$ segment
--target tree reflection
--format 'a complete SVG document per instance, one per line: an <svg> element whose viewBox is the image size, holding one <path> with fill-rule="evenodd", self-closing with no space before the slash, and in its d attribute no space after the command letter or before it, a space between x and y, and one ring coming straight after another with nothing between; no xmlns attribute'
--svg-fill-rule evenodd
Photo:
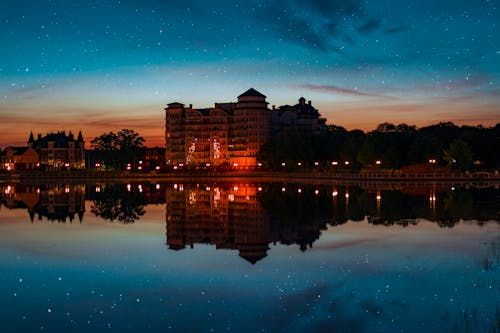
<svg viewBox="0 0 500 333"><path fill-rule="evenodd" d="M146 197L138 190L130 185L120 184L107 184L109 185L102 186L100 192L96 194L91 206L91 212L97 216L110 221L118 221L124 223L133 223L145 214L145 210L144 208L147 203Z"/></svg>

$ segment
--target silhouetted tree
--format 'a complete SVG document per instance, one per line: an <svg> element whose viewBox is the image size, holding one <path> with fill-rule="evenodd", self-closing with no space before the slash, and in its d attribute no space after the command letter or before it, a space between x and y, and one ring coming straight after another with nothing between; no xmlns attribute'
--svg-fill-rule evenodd
<svg viewBox="0 0 500 333"><path fill-rule="evenodd" d="M473 161L473 157L472 152L469 145L462 140L458 139L453 141L450 145L449 149L444 150L443 154L443 158L446 163L448 167L462 171L467 170L471 166Z"/></svg>
<svg viewBox="0 0 500 333"><path fill-rule="evenodd" d="M145 139L133 130L127 129L123 129L116 133L111 132L102 134L91 141L91 147L95 150L99 151L104 164L107 169L111 166L116 168L125 166L126 164L135 162L136 158L141 158L144 153L143 146Z"/></svg>

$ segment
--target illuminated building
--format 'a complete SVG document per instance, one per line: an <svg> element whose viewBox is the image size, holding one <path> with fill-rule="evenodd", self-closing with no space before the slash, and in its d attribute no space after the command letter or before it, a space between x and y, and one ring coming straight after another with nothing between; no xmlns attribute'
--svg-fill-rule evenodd
<svg viewBox="0 0 500 333"><path fill-rule="evenodd" d="M16 170L32 170L37 168L39 161L39 156L37 152L32 148L28 147L7 147L0 155L0 169L11 171Z"/></svg>
<svg viewBox="0 0 500 333"><path fill-rule="evenodd" d="M271 111L267 107L266 97L253 88L238 96L238 102L216 103L214 108L198 109L193 109L191 104L188 108L180 103L170 103L166 109L166 165L204 165L217 166L221 165L244 166L256 166L256 155L259 149L268 138L270 134Z"/></svg>
<svg viewBox="0 0 500 333"><path fill-rule="evenodd" d="M67 136L63 130L62 132L50 133L43 137L39 133L36 140L31 132L28 142L28 146L34 149L39 154L41 167L47 170L72 169L85 169L85 152L83 136L80 131L76 140L71 132Z"/></svg>
<svg viewBox="0 0 500 333"><path fill-rule="evenodd" d="M194 109L192 105L188 107L181 103L176 102L168 104L165 110L166 129L165 133L166 147L166 164L172 166L182 165L213 166L226 165L234 167L245 167L258 165L256 157L259 150L271 135L290 128L316 134L320 132L325 126L326 119L320 117L318 110L311 105L311 100L307 104L305 98L301 97L298 104L291 106L287 105L269 110L265 95L252 88L238 96L238 102L216 103L214 108Z"/></svg>

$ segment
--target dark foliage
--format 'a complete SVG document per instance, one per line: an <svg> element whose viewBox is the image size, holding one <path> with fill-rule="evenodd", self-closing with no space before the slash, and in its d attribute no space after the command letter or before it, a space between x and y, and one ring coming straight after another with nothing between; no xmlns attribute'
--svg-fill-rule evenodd
<svg viewBox="0 0 500 333"><path fill-rule="evenodd" d="M375 130L367 133L357 130L348 131L340 126L330 125L319 135L292 130L284 131L273 137L261 149L257 158L272 170L303 170L314 169L318 170L335 168L339 170L357 170L361 168L387 168L396 169L410 165L427 163L431 160L436 160L435 165L447 166L451 169L461 171L480 169L492 169L500 167L500 123L493 127L473 126L464 126L460 127L450 122L419 128L413 125L384 123L379 125Z"/></svg>

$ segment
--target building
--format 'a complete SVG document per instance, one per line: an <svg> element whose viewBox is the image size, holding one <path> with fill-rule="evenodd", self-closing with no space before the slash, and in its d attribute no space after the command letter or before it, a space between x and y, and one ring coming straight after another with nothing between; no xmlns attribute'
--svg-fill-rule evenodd
<svg viewBox="0 0 500 333"><path fill-rule="evenodd" d="M216 166L253 167L257 165L257 153L264 143L273 135L284 129L293 127L303 131L317 133L324 127L326 120L320 117L318 110L313 107L310 101L306 104L303 96L296 106L284 106L277 109L269 110L265 95L252 88L238 96L238 102L216 103L213 108L198 109L176 102L168 104L165 110L165 136L166 144L165 161L167 166Z"/></svg>
<svg viewBox="0 0 500 333"><path fill-rule="evenodd" d="M0 169L11 171L16 170L32 170L38 168L39 164L39 155L33 148L29 147L7 147L0 155Z"/></svg>
<svg viewBox="0 0 500 333"><path fill-rule="evenodd" d="M312 106L311 100L306 103L306 98L302 97L298 100L299 103L292 106L288 105L281 106L278 108L273 108L272 117L272 132L277 133L284 130L291 129L296 129L303 132L318 134L326 127L326 119L322 118L318 110Z"/></svg>
<svg viewBox="0 0 500 333"><path fill-rule="evenodd" d="M43 137L39 133L36 140L35 140L32 132L28 140L28 146L34 149L39 155L41 167L46 170L75 169L85 169L85 143L81 131L80 131L76 140L71 132L67 136L64 130L56 133L50 133Z"/></svg>
<svg viewBox="0 0 500 333"><path fill-rule="evenodd" d="M166 144L166 165L197 165L218 166L222 165L245 166L253 166L257 164L256 159L257 152L270 135L271 110L267 108L266 96L251 88L238 97L238 102L222 103L215 103L215 108L193 109L192 104L188 107L181 103L170 103L166 109L166 130L165 134Z"/></svg>

